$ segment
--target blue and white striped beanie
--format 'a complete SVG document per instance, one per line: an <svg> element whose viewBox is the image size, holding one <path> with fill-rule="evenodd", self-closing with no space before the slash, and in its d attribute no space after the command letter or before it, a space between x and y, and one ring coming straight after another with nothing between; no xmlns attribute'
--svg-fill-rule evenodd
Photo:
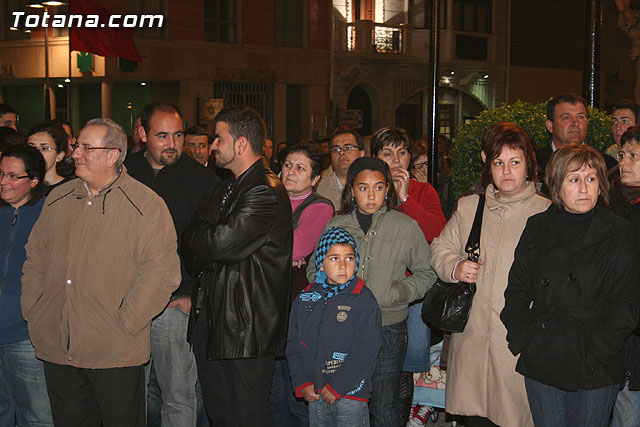
<svg viewBox="0 0 640 427"><path fill-rule="evenodd" d="M351 245L354 249L356 258L356 266L354 274L347 283L349 283L356 276L360 260L357 244L353 236L343 228L338 226L333 226L324 233L323 233L318 242L315 253L315 259L316 273L315 282L322 285L326 284L326 274L320 270L327 253L332 246L337 243L343 243Z"/></svg>

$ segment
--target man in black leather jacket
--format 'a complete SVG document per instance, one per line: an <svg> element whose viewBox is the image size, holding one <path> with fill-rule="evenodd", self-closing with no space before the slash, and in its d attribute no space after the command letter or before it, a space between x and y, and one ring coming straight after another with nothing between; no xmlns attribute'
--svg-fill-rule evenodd
<svg viewBox="0 0 640 427"><path fill-rule="evenodd" d="M269 169L262 155L265 136L265 124L256 111L249 108L229 108L220 112L216 118L213 152L217 166L231 171L234 175L204 196L195 219L183 235L185 258L192 273L199 274L199 282L204 292L202 312L192 309L193 326L192 337L207 413L213 424L243 426L271 425L269 394L274 358L284 353L285 338L288 309L292 247L292 227L290 202L282 183Z"/></svg>

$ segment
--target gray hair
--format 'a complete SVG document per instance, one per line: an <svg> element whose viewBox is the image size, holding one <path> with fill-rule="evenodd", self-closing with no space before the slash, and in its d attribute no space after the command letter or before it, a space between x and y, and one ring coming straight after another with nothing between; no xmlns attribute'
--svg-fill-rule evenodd
<svg viewBox="0 0 640 427"><path fill-rule="evenodd" d="M117 148L121 151L115 167L120 168L125 159L127 151L127 137L121 126L112 120L107 118L96 118L88 121L85 125L85 127L92 126L101 126L106 127L106 132L103 138L103 143L105 147Z"/></svg>

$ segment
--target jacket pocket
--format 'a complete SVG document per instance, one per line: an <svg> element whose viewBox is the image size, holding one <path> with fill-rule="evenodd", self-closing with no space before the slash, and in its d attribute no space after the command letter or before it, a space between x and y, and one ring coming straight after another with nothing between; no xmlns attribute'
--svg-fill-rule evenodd
<svg viewBox="0 0 640 427"><path fill-rule="evenodd" d="M227 301L230 307L232 307L232 312L228 314L229 326L235 328L242 329L246 329L250 327L251 317L248 308L248 304L251 297L248 293L246 288L240 281L240 273L238 264L231 266L226 266L227 272L225 279L227 284Z"/></svg>

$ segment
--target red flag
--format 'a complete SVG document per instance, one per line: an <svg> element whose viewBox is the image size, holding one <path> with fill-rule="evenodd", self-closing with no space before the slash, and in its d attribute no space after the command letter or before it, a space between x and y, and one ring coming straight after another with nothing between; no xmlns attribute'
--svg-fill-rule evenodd
<svg viewBox="0 0 640 427"><path fill-rule="evenodd" d="M133 37L135 28L108 28L110 16L113 14L110 11L92 0L72 0L70 3L70 15L83 15L82 27L76 27L70 28L71 36L71 50L83 52L88 52L107 57L117 57L126 59L137 62L142 62L142 57L138 54ZM97 28L87 28L85 25L88 15L96 15L100 18ZM116 21L122 27L122 17Z"/></svg>

